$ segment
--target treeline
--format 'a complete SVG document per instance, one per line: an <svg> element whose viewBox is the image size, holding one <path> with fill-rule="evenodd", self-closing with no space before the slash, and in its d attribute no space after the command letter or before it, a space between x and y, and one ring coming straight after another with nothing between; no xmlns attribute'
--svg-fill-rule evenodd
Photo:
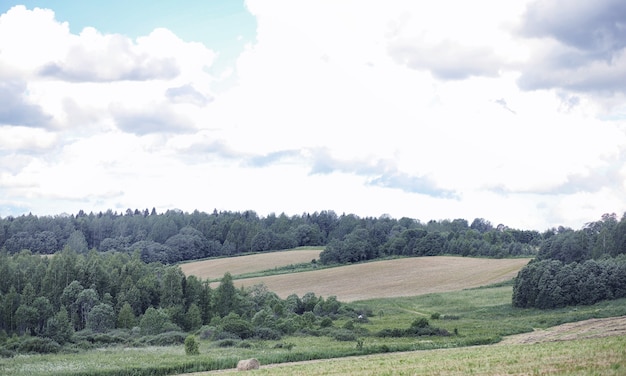
<svg viewBox="0 0 626 376"><path fill-rule="evenodd" d="M356 318L359 313L352 311L333 297L322 298L310 292L301 297L294 295L281 299L262 285L237 290L230 275L224 275L218 287L212 289L208 281L192 276L185 276L178 266L165 266L159 263L146 264L137 257L117 252L100 253L92 250L86 254L79 254L68 248L47 258L25 251L11 256L4 252L0 253L0 356L10 356L22 352L56 352L63 346L84 349L115 343L122 343L129 346L180 344L184 341L185 333L197 331L203 327L202 335L214 340L258 338L263 339L280 339L282 335L328 326L341 315Z"/></svg>
<svg viewBox="0 0 626 376"><path fill-rule="evenodd" d="M169 264L185 260L234 255L239 253L286 249L301 246L328 246L321 260L326 263L340 263L353 262L391 255L436 255L445 253L472 256L502 257L534 254L544 238L538 231L511 229L503 225L493 226L489 221L477 218L470 224L463 219L422 222L408 218L394 219L387 216L362 218L351 214L338 215L331 210L292 216L271 214L262 218L252 211L207 213L196 211L189 213L173 210L158 214L155 209L135 210L128 209L125 213L108 212L94 214L81 211L75 215L37 217L31 214L17 217L0 218L0 247L12 255L26 249L39 254L52 254L68 247L79 253L85 253L89 250L125 252L131 254L139 250L142 261Z"/></svg>
<svg viewBox="0 0 626 376"><path fill-rule="evenodd" d="M626 297L626 214L618 221L615 214L605 214L600 221L588 223L580 230L562 228L546 232L536 259L531 262L519 272L515 282L513 294L513 306L520 307L555 308L571 305L588 305L604 300Z"/></svg>

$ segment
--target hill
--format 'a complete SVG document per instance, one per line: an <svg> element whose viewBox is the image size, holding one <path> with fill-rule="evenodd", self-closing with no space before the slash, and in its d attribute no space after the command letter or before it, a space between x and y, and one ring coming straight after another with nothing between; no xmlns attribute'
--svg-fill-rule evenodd
<svg viewBox="0 0 626 376"><path fill-rule="evenodd" d="M435 256L397 259L371 262L298 273L241 279L235 281L235 286L251 286L262 283L282 298L286 298L290 294L304 295L308 292L312 292L319 296L336 296L338 300L347 302L365 299L410 296L439 292L451 291L482 286L509 280L515 277L520 269L531 260L527 258L513 259L489 259L446 256ZM215 263L220 259L183 265L183 272L199 276L216 276L217 267ZM264 256L270 256L273 260L280 259L281 253L263 255L244 256L232 259L242 265L253 265L255 261L260 263ZM285 259L303 251L292 251L283 256ZM241 267L237 271L249 272L252 270ZM240 274L231 270L221 269L234 275Z"/></svg>

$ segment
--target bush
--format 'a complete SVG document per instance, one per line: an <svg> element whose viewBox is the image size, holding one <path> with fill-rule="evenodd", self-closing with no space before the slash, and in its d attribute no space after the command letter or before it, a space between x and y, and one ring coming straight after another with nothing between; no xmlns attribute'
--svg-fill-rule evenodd
<svg viewBox="0 0 626 376"><path fill-rule="evenodd" d="M357 337L355 333L349 330L345 329L336 329L332 334L332 336L335 340L340 341L356 341Z"/></svg>
<svg viewBox="0 0 626 376"><path fill-rule="evenodd" d="M206 340L211 339L216 332L218 330L214 327L205 325L200 328L197 332L198 336L199 334L200 339Z"/></svg>
<svg viewBox="0 0 626 376"><path fill-rule="evenodd" d="M48 353L55 353L59 351L61 347L58 343L49 338L37 337L24 337L19 344L17 350L21 353L39 353L43 354Z"/></svg>
<svg viewBox="0 0 626 376"><path fill-rule="evenodd" d="M182 332L176 331L172 331L170 332L162 333L154 336L146 337L145 343L149 345L158 346L166 346L179 345L185 343L186 334Z"/></svg>
<svg viewBox="0 0 626 376"><path fill-rule="evenodd" d="M431 318L432 320L436 320L440 319L441 316L440 313L436 312L432 314L431 313Z"/></svg>
<svg viewBox="0 0 626 376"><path fill-rule="evenodd" d="M16 352L5 348L4 347L0 347L0 358L10 358L16 355Z"/></svg>
<svg viewBox="0 0 626 376"><path fill-rule="evenodd" d="M195 336L191 335L190 335L185 338L184 344L185 350L186 355L199 355L199 345L195 338Z"/></svg>
<svg viewBox="0 0 626 376"><path fill-rule="evenodd" d="M324 317L320 323L320 327L324 328L331 327L333 324L332 318L326 317L325 318Z"/></svg>
<svg viewBox="0 0 626 376"><path fill-rule="evenodd" d="M411 327L414 328L425 328L429 326L429 323L427 319L423 317L416 319L412 322Z"/></svg>
<svg viewBox="0 0 626 376"><path fill-rule="evenodd" d="M259 339L266 340L278 340L282 338L282 336L280 332L276 330L269 328L265 328L261 327L263 328L256 328L254 332L254 337Z"/></svg>

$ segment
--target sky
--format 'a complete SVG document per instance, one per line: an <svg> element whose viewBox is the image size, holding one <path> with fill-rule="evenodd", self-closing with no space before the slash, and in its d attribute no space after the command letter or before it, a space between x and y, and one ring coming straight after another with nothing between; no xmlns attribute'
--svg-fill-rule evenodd
<svg viewBox="0 0 626 376"><path fill-rule="evenodd" d="M560 225L577 229L607 213L624 214L626 207L626 4L621 0L581 0L371 1L225 0L203 1L0 1L0 217L134 209L255 211L262 216L272 213L294 215L325 210L367 216L411 217L421 221L481 218L513 228L543 230Z"/></svg>

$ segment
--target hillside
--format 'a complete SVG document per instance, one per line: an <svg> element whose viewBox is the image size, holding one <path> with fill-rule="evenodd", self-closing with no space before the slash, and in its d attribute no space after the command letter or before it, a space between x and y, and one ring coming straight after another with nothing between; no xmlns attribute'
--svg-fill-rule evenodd
<svg viewBox="0 0 626 376"><path fill-rule="evenodd" d="M375 298L411 296L439 292L453 291L461 289L477 287L509 280L515 277L520 269L531 260L527 258L519 259L489 259L443 256L421 257L379 261L299 273L242 279L234 281L237 287L245 287L263 283L272 291L284 298L291 294L303 295L308 292L312 292L319 296L335 296L341 301L351 301ZM184 265L184 272L200 276L208 274L214 276L215 265L208 261L204 264L192 263ZM247 257L257 260L256 256L236 257L241 265L253 265ZM280 252L271 256L280 256ZM232 275L238 274L231 270ZM201 269L203 264L207 269Z"/></svg>

